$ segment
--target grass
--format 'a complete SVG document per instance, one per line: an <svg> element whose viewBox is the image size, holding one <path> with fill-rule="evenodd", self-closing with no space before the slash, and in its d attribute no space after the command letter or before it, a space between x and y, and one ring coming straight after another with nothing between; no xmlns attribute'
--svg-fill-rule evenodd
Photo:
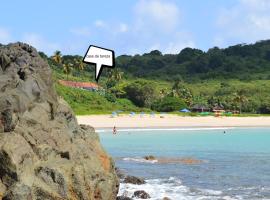
<svg viewBox="0 0 270 200"><path fill-rule="evenodd" d="M135 106L132 102L127 99L118 99L114 102L112 102L108 101L105 97L95 92L91 92L86 90L74 88L67 87L56 83L55 86L57 92L71 107L77 116L78 115L101 114L111 114L113 111L120 110L127 113L131 111L137 112L144 111L150 111L147 109L142 109Z"/></svg>

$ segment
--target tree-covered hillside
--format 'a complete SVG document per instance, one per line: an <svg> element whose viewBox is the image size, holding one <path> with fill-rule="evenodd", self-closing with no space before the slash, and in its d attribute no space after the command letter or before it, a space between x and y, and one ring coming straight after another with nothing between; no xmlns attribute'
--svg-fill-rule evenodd
<svg viewBox="0 0 270 200"><path fill-rule="evenodd" d="M270 40L248 45L237 45L222 49L215 47L205 52L197 49L185 48L179 54L173 55L163 55L157 50L141 55L129 56L125 55L117 57L115 69L105 69L98 84L103 88L103 92L91 92L79 89L65 87L58 84L58 80L89 81L94 83L94 66L83 64L81 56L75 55L62 55L58 50L53 56L49 57L42 53L39 54L47 60L53 70L58 93L67 100L77 114L108 113L116 110L129 111L152 111L166 112L175 111L185 108L191 109L199 105L211 109L216 107L220 107L227 111L235 111L249 113L270 114Z"/></svg>
<svg viewBox="0 0 270 200"><path fill-rule="evenodd" d="M133 77L137 77L153 79L171 80L179 78L188 82L194 82L207 79L234 79L247 80L270 79L270 40L262 41L253 44L241 44L222 49L216 47L209 49L206 53L198 49L187 48L183 49L180 53L175 55L168 54L162 55L161 51L155 50L142 55L138 55L132 56L124 55L117 57L117 66L121 68L126 74Z"/></svg>

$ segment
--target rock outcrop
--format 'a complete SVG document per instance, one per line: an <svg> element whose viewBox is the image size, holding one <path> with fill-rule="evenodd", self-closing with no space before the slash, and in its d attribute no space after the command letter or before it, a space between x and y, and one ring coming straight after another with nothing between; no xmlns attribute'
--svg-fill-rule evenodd
<svg viewBox="0 0 270 200"><path fill-rule="evenodd" d="M128 183L137 185L141 185L146 183L144 179L142 178L137 177L133 176L126 176L123 181L123 183Z"/></svg>
<svg viewBox="0 0 270 200"><path fill-rule="evenodd" d="M20 43L16 43L5 46L0 46L0 195L3 200L95 200L111 200L115 199L118 191L119 183L115 171L115 167L113 161L106 153L100 144L99 139L93 128L86 126L79 126L73 112L63 99L58 97L53 86L52 76L50 68L46 62L42 59L34 48L26 44Z"/></svg>
<svg viewBox="0 0 270 200"><path fill-rule="evenodd" d="M140 191L135 191L133 195L134 198L147 199L151 198L149 194L143 190L138 190Z"/></svg>
<svg viewBox="0 0 270 200"><path fill-rule="evenodd" d="M116 200L131 200L133 199L125 196L118 196Z"/></svg>

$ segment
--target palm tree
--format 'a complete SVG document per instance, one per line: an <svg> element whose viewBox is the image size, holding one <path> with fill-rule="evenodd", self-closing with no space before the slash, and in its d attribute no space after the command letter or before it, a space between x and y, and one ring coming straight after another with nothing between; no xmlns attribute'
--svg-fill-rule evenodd
<svg viewBox="0 0 270 200"><path fill-rule="evenodd" d="M65 75L66 73L67 79L68 81L68 76L71 72L73 67L73 65L74 64L70 63L65 64L67 63L63 64L63 68Z"/></svg>
<svg viewBox="0 0 270 200"><path fill-rule="evenodd" d="M75 59L76 66L79 70L83 71L85 67L85 64L82 59Z"/></svg>
<svg viewBox="0 0 270 200"><path fill-rule="evenodd" d="M114 87L117 83L118 82L122 79L123 73L119 68L115 68L117 69L111 70L108 72L108 78L106 83L107 87L107 89Z"/></svg>
<svg viewBox="0 0 270 200"><path fill-rule="evenodd" d="M62 55L60 51L55 51L54 56L53 54L52 59L56 62L54 63L61 64L62 62Z"/></svg>
<svg viewBox="0 0 270 200"><path fill-rule="evenodd" d="M177 79L172 87L172 90L179 91L180 87L180 81L181 83L180 79Z"/></svg>
<svg viewBox="0 0 270 200"><path fill-rule="evenodd" d="M159 93L161 98L163 98L168 95L168 89L166 88L162 88Z"/></svg>
<svg viewBox="0 0 270 200"><path fill-rule="evenodd" d="M117 69L113 70L114 77L117 82L118 82L122 79L123 73L119 68L115 68Z"/></svg>
<svg viewBox="0 0 270 200"><path fill-rule="evenodd" d="M242 93L244 92L239 91L241 92L234 93L233 98L233 102L238 105L239 105L239 113L241 114L243 104L247 102L248 100L244 94Z"/></svg>
<svg viewBox="0 0 270 200"><path fill-rule="evenodd" d="M115 69L110 71L109 74L109 79L110 81L113 80L118 82L122 79L123 73L119 68L117 68Z"/></svg>
<svg viewBox="0 0 270 200"><path fill-rule="evenodd" d="M172 87L172 91L171 93L173 97L179 97L183 99L186 103L186 104L190 106L192 104L192 100L193 96L190 90L186 87L185 86L181 80L179 79L177 79Z"/></svg>

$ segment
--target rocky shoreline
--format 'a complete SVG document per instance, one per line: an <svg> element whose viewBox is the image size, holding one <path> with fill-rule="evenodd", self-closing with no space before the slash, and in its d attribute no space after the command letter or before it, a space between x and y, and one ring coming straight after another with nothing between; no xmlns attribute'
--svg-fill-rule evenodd
<svg viewBox="0 0 270 200"><path fill-rule="evenodd" d="M142 185L146 184L146 182L143 178L134 176L127 175L126 173L118 168L116 168L116 172L119 179L120 180L120 184L123 183L127 184ZM152 197L144 190L137 190L136 192L135 190L132 196L133 197L128 197L125 193L120 196L117 196L117 200L133 200L133 198L138 199L136 198L145 199L149 199ZM167 197L165 197L161 200L171 200Z"/></svg>

